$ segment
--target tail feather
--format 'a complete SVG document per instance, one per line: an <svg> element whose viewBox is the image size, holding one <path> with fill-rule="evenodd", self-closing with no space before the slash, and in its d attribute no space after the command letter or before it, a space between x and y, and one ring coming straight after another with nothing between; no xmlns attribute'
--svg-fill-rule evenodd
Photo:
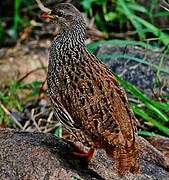
<svg viewBox="0 0 169 180"><path fill-rule="evenodd" d="M120 159L116 162L118 162L117 166L119 174L122 175L123 175L129 172L135 174L139 174L140 172L140 165L138 149L135 143L130 146L127 146L129 147L124 146L121 148L119 148L119 154L118 159Z"/></svg>

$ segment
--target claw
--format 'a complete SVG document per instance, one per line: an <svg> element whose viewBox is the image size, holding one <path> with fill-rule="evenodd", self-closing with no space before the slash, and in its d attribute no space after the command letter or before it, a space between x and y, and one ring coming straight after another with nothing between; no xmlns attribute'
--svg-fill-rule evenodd
<svg viewBox="0 0 169 180"><path fill-rule="evenodd" d="M89 162L92 158L94 154L94 148L90 148L88 152L86 152L83 150L82 149L80 145L78 144L73 144L75 151L71 153L75 158L84 158L86 162Z"/></svg>

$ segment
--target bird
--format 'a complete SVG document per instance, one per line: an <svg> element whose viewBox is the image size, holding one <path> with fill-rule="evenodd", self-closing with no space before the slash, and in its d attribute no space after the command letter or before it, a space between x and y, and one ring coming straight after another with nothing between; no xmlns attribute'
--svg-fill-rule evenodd
<svg viewBox="0 0 169 180"><path fill-rule="evenodd" d="M94 55L88 52L85 43L86 26L84 18L81 12L70 3L60 3L48 12L44 12L40 15L42 19L46 19L57 26L60 29L53 39L50 46L47 79L49 97L53 107L54 115L61 123L77 140L90 147L90 151L86 153L86 157L89 161L93 155L93 149L104 149L109 157L115 159L118 173L121 174L132 173L137 174L140 172L139 155L136 141L135 140L136 127L135 118L129 104L125 91L119 84L111 70L99 59ZM84 154L80 150L76 152Z"/></svg>

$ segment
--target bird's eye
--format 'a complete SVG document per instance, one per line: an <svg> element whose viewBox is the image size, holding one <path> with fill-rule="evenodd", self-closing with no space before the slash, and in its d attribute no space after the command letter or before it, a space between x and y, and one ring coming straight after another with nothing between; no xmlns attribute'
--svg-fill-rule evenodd
<svg viewBox="0 0 169 180"><path fill-rule="evenodd" d="M63 17L64 16L64 12L63 11L59 11L56 13L59 17Z"/></svg>

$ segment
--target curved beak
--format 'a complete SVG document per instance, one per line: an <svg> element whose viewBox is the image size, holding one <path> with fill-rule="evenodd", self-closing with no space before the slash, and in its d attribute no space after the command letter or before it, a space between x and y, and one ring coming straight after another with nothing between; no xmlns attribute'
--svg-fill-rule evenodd
<svg viewBox="0 0 169 180"><path fill-rule="evenodd" d="M47 12L43 12L40 16L42 19L46 19L50 21L51 21L55 18L53 17L55 16L51 15L51 11Z"/></svg>

